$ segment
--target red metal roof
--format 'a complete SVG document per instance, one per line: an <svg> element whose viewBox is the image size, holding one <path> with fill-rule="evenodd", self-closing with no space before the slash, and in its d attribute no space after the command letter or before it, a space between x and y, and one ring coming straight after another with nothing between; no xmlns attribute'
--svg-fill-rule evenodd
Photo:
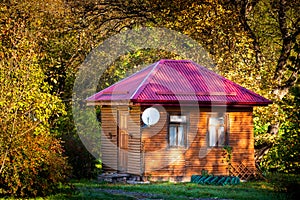
<svg viewBox="0 0 300 200"><path fill-rule="evenodd" d="M201 66L194 62L189 60L161 60L128 77L116 83L86 99L89 102L109 102L126 101L138 104L152 104L156 103L167 104L182 104L197 103L200 105L209 105L213 104L228 105L268 105L272 102L261 96L225 78L206 68Z"/></svg>

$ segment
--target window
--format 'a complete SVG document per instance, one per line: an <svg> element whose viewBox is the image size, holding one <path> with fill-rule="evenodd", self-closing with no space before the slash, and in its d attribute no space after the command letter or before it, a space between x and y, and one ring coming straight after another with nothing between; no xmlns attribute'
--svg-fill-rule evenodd
<svg viewBox="0 0 300 200"><path fill-rule="evenodd" d="M182 115L170 115L169 122L169 146L172 147L185 147L186 145L187 135L187 117Z"/></svg>
<svg viewBox="0 0 300 200"><path fill-rule="evenodd" d="M220 114L212 114L209 116L208 123L208 143L210 147L223 147L223 146L228 144L227 128L227 122L226 124L227 119L226 115L222 113L218 113Z"/></svg>

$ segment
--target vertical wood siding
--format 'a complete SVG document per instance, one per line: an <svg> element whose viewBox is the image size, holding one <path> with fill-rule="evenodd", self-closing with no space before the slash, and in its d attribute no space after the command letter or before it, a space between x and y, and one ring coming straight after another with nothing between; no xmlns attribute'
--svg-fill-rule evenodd
<svg viewBox="0 0 300 200"><path fill-rule="evenodd" d="M128 167L127 172L133 174L156 177L189 177L194 174L201 174L201 170L205 170L216 175L228 175L227 163L225 163L223 155L224 151L222 147L208 147L207 141L207 134L208 130L207 123L211 110L207 108L202 108L198 111L191 107L181 108L167 107L163 108L157 107L160 111L160 119L158 123L149 127L142 127L141 121L141 114L146 107L133 106L128 110L128 107L117 106L113 107L103 107L102 111L102 145L101 147L103 164L108 163L108 166L112 166L117 170L117 161L118 157L117 152L117 110L127 110L129 114L128 121L128 132L129 136L128 143ZM232 161L233 165L237 165L242 162L250 169L255 169L254 152L254 142L253 127L252 108L231 108L226 111L229 116L229 144L232 148ZM186 148L170 148L168 144L168 113L181 113L188 116L188 127L187 144ZM104 166L104 170L109 170L109 168Z"/></svg>
<svg viewBox="0 0 300 200"><path fill-rule="evenodd" d="M102 107L101 110L101 124L102 128L101 135L101 152L102 156L103 170L107 172L113 172L117 170L117 156L118 158L117 149L117 108L115 107Z"/></svg>
<svg viewBox="0 0 300 200"><path fill-rule="evenodd" d="M128 122L128 128L129 140L128 148L129 146L128 153L128 170L127 172L131 174L141 175L141 168L142 170L141 161L141 133L140 129L141 125L140 120L140 107L136 106L130 108Z"/></svg>
<svg viewBox="0 0 300 200"><path fill-rule="evenodd" d="M208 147L207 141L207 134L208 130L207 123L211 112L210 109L202 109L198 112L191 108L181 108L182 112L187 114L189 118L188 145L185 149L175 148L168 148L168 121L163 119L168 117L167 114L161 113L161 121L164 122L163 126L159 124L149 128L143 129L142 134L142 140L144 141L145 161L145 176L167 176L182 176L186 177L195 174L201 174L201 170L205 170L216 175L226 175L229 173L227 168L228 166L224 159L223 155L224 151L222 147ZM233 164L238 164L243 161L248 167L254 169L254 144L253 133L252 110L251 108L243 109L241 113L236 107L235 109L226 110L229 115L229 144L233 149L233 155L232 160ZM165 108L169 112L180 112L179 108Z"/></svg>
<svg viewBox="0 0 300 200"><path fill-rule="evenodd" d="M254 141L253 122L252 109L251 111L245 112L234 112L230 113L230 125L231 123L230 132L230 142L229 144L232 148L232 164L235 165L239 165L239 163L243 162L249 169L253 170L255 169L254 148Z"/></svg>
<svg viewBox="0 0 300 200"><path fill-rule="evenodd" d="M126 173L141 175L141 143L140 120L140 107L132 107L128 110L128 106L118 106L110 107L112 106L101 107L102 132L101 139L101 148L102 156L103 170L109 172L117 171L118 167L118 148L117 144L118 138L118 112L123 111L128 112L127 122L128 132L128 146L127 157L128 161Z"/></svg>

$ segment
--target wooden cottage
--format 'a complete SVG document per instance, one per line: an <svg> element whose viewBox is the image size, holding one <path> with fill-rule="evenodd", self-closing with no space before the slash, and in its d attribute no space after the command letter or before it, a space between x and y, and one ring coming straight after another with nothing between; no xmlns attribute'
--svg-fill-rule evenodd
<svg viewBox="0 0 300 200"><path fill-rule="evenodd" d="M101 147L103 170L107 172L118 172L125 173L162 180L189 180L192 174L201 174L202 169L215 175L229 175L224 147L232 148L231 159L232 167L242 167L249 171L255 170L254 151L253 117L253 106L266 106L272 102L255 93L246 89L227 79L189 60L161 60L93 95L87 99L87 105L101 105Z"/></svg>

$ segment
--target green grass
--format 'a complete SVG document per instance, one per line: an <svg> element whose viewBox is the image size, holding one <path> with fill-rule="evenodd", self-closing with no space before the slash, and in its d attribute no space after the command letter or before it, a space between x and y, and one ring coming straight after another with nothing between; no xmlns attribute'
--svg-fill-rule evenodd
<svg viewBox="0 0 300 200"><path fill-rule="evenodd" d="M138 199L131 194L112 194L102 191L102 189L110 189L134 192L149 193L153 195L148 199L159 199L181 199L206 198L240 199L242 200L259 199L259 200L270 199L274 200L279 199L286 199L284 194L275 192L272 186L265 182L253 182L241 183L240 185L230 186L231 185L222 186L200 185L192 183L156 183L144 185L115 184L102 183L98 183L94 181L80 180L82 181L73 181L69 186L63 186L57 194L50 196L44 199L129 199Z"/></svg>

